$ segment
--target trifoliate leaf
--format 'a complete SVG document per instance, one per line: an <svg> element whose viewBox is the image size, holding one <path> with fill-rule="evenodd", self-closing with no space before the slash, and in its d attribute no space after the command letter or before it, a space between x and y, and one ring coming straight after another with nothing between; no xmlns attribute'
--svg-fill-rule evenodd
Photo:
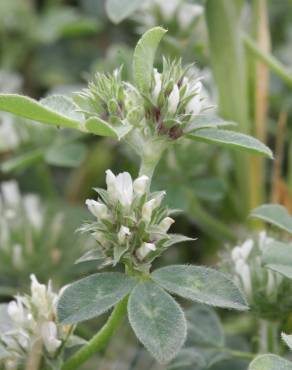
<svg viewBox="0 0 292 370"><path fill-rule="evenodd" d="M112 137L119 140L129 133L132 128L132 126L128 124L113 126L108 123L100 118L98 117L92 117L85 121L84 125L86 129L89 132L96 135Z"/></svg>
<svg viewBox="0 0 292 370"><path fill-rule="evenodd" d="M247 151L253 153L264 155L270 158L273 158L273 154L271 150L264 144L255 138L238 132L220 129L205 128L207 129L201 129L194 132L186 135L186 137L190 139L195 141L199 141L209 143L213 143L221 146L225 146L230 148L242 150Z"/></svg>
<svg viewBox="0 0 292 370"><path fill-rule="evenodd" d="M286 208L280 205L274 204L265 204L258 207L251 212L251 217L260 219L277 227L281 229L290 233L292 233L292 217L288 212Z"/></svg>
<svg viewBox="0 0 292 370"><path fill-rule="evenodd" d="M253 360L249 366L248 370L292 370L292 363L281 357L271 354L264 354L266 355L261 355L257 357Z"/></svg>
<svg viewBox="0 0 292 370"><path fill-rule="evenodd" d="M142 5L142 4L141 0L107 0L106 3L106 11L109 18L113 23L117 24L128 17Z"/></svg>
<svg viewBox="0 0 292 370"><path fill-rule="evenodd" d="M71 324L90 319L105 312L117 303L131 291L135 285L135 280L121 273L115 272L107 272L105 273L98 273L80 280L69 285L64 291L58 302L57 309L57 313L59 321L64 324Z"/></svg>
<svg viewBox="0 0 292 370"><path fill-rule="evenodd" d="M181 348L185 340L186 334L186 321L182 309L170 295L154 283L150 281L146 281L136 286L130 295L128 306L129 321L137 337L151 354L161 363L166 363L175 357Z"/></svg>
<svg viewBox="0 0 292 370"><path fill-rule="evenodd" d="M22 117L28 119L52 125L63 127L71 128L80 129L80 122L74 118L64 113L64 111L68 111L63 107L61 108L62 104L59 105L58 110L55 104L55 110L48 106L48 98L40 102L25 96L14 94L0 94L0 110L4 111L9 112ZM66 107L68 102L66 99ZM62 99L62 100L64 104L64 100Z"/></svg>
<svg viewBox="0 0 292 370"><path fill-rule="evenodd" d="M133 66L134 72L134 78L139 90L145 93L150 89L154 60L155 54L158 46L163 36L166 32L166 30L160 27L154 27L143 34L143 35L138 42L135 49L134 54Z"/></svg>
<svg viewBox="0 0 292 370"><path fill-rule="evenodd" d="M246 302L242 294L238 288L229 277L221 272L212 269L199 266L173 265L156 270L152 275L153 279L160 285L167 290L184 298L214 306L244 310L248 309Z"/></svg>

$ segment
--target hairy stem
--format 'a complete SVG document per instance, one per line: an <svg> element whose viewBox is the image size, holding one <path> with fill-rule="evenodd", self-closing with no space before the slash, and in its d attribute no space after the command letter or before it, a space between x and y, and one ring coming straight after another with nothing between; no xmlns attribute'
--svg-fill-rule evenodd
<svg viewBox="0 0 292 370"><path fill-rule="evenodd" d="M128 297L125 297L122 301L117 304L106 323L96 335L91 338L91 340L78 351L62 366L62 370L70 370L78 368L92 356L96 353L104 349L113 335L116 331L124 318L127 308Z"/></svg>

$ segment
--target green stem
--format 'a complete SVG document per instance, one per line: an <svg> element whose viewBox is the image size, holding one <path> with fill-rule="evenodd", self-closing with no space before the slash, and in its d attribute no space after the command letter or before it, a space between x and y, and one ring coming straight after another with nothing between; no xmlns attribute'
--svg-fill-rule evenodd
<svg viewBox="0 0 292 370"><path fill-rule="evenodd" d="M279 323L274 321L270 321L263 319L262 318L259 322L259 352L266 353L268 352L271 353L277 354L279 351L278 339L279 337Z"/></svg>
<svg viewBox="0 0 292 370"><path fill-rule="evenodd" d="M254 359L256 355L252 353L229 349L227 348L217 348L215 347L214 349L219 352L224 352L229 354L234 357L238 357L238 358L250 360Z"/></svg>
<svg viewBox="0 0 292 370"><path fill-rule="evenodd" d="M101 351L106 346L113 335L121 323L127 311L127 307L128 297L125 297L122 301L117 304L109 318L105 324L97 334L84 346L78 351L62 366L62 370L70 370L78 368L92 356L96 353Z"/></svg>
<svg viewBox="0 0 292 370"><path fill-rule="evenodd" d="M285 82L290 86L292 87L292 74L288 72L281 62L280 62L272 55L268 53L261 50L256 43L251 37L244 33L243 32L242 37L245 45L248 50L257 58L263 63L269 67L271 71L272 71L277 75Z"/></svg>

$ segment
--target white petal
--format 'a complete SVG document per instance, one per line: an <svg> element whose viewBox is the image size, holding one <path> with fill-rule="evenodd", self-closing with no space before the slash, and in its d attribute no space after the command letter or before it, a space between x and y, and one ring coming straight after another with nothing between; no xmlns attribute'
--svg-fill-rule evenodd
<svg viewBox="0 0 292 370"><path fill-rule="evenodd" d="M99 219L105 219L109 218L109 214L108 209L106 205L102 203L91 199L87 199L86 202L85 202L89 210L93 215Z"/></svg>
<svg viewBox="0 0 292 370"><path fill-rule="evenodd" d="M60 346L62 342L57 337L57 329L56 324L53 321L42 323L41 332L45 348L50 354L54 354L55 352Z"/></svg>
<svg viewBox="0 0 292 370"><path fill-rule="evenodd" d="M118 236L118 240L120 244L123 244L126 240L127 237L131 235L130 229L129 228L122 225L119 231Z"/></svg>
<svg viewBox="0 0 292 370"><path fill-rule="evenodd" d="M136 195L141 196L145 194L149 181L149 177L144 175L142 175L133 182L133 189Z"/></svg>
<svg viewBox="0 0 292 370"><path fill-rule="evenodd" d="M143 220L147 222L148 224L151 220L152 214L153 211L156 206L156 201L155 199L151 199L144 204L142 208L142 216Z"/></svg>
<svg viewBox="0 0 292 370"><path fill-rule="evenodd" d="M118 199L123 206L128 207L130 206L133 200L133 184L132 179L129 173L127 172L123 172L118 175L116 179L116 183L117 189Z"/></svg>
<svg viewBox="0 0 292 370"><path fill-rule="evenodd" d="M24 207L29 220L33 226L37 229L41 228L43 224L43 215L44 217L42 210L39 197L37 195L33 194L29 194L23 197Z"/></svg>
<svg viewBox="0 0 292 370"><path fill-rule="evenodd" d="M168 217L165 218L160 222L159 227L162 231L166 233L174 222L175 222L172 218Z"/></svg>
<svg viewBox="0 0 292 370"><path fill-rule="evenodd" d="M142 260L152 251L155 251L156 249L156 248L155 244L151 243L148 243L144 242L141 247L137 249L136 254L139 259Z"/></svg>
<svg viewBox="0 0 292 370"><path fill-rule="evenodd" d="M178 86L175 84L168 98L168 111L170 114L174 114L176 112L179 102L180 98Z"/></svg>
<svg viewBox="0 0 292 370"><path fill-rule="evenodd" d="M189 114L196 115L200 113L202 105L200 99L200 94L196 95L187 103L185 110L186 113Z"/></svg>
<svg viewBox="0 0 292 370"><path fill-rule="evenodd" d="M242 244L241 249L241 254L243 258L244 259L246 260L250 254L250 253L253 248L254 243L252 239L249 239L247 240Z"/></svg>
<svg viewBox="0 0 292 370"><path fill-rule="evenodd" d="M155 85L153 90L152 93L153 98L155 103L157 103L158 99L161 89L162 82L161 81L161 75L155 68L154 70L154 77Z"/></svg>

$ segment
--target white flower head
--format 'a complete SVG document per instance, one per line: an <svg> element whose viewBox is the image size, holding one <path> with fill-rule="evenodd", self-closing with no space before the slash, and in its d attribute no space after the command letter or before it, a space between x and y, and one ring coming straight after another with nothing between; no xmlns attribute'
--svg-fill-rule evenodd
<svg viewBox="0 0 292 370"><path fill-rule="evenodd" d="M168 98L168 111L170 114L174 114L176 112L180 99L179 89L177 85L178 84L175 84Z"/></svg>
<svg viewBox="0 0 292 370"><path fill-rule="evenodd" d="M129 237L131 234L130 230L129 228L122 225L118 233L118 240L120 244L124 244L128 236Z"/></svg>
<svg viewBox="0 0 292 370"><path fill-rule="evenodd" d="M62 341L58 339L57 334L57 328L56 324L52 321L50 321L42 324L41 329L41 333L44 345L46 349L50 354L54 354L58 348L59 348L62 343Z"/></svg>
<svg viewBox="0 0 292 370"><path fill-rule="evenodd" d="M85 202L89 210L93 215L99 219L107 219L110 217L108 209L106 205L100 202L96 201L92 199L87 199L86 202Z"/></svg>
<svg viewBox="0 0 292 370"><path fill-rule="evenodd" d="M133 182L133 189L135 194L139 196L140 196L144 195L147 189L147 188L149 181L149 177L145 175L142 175Z"/></svg>
<svg viewBox="0 0 292 370"><path fill-rule="evenodd" d="M165 217L160 223L159 225L158 225L161 230L166 233L174 222L176 222L170 217Z"/></svg>
<svg viewBox="0 0 292 370"><path fill-rule="evenodd" d="M145 242L141 245L142 246L137 249L136 254L139 259L142 260L151 252L156 250L156 247L154 243L149 243Z"/></svg>

